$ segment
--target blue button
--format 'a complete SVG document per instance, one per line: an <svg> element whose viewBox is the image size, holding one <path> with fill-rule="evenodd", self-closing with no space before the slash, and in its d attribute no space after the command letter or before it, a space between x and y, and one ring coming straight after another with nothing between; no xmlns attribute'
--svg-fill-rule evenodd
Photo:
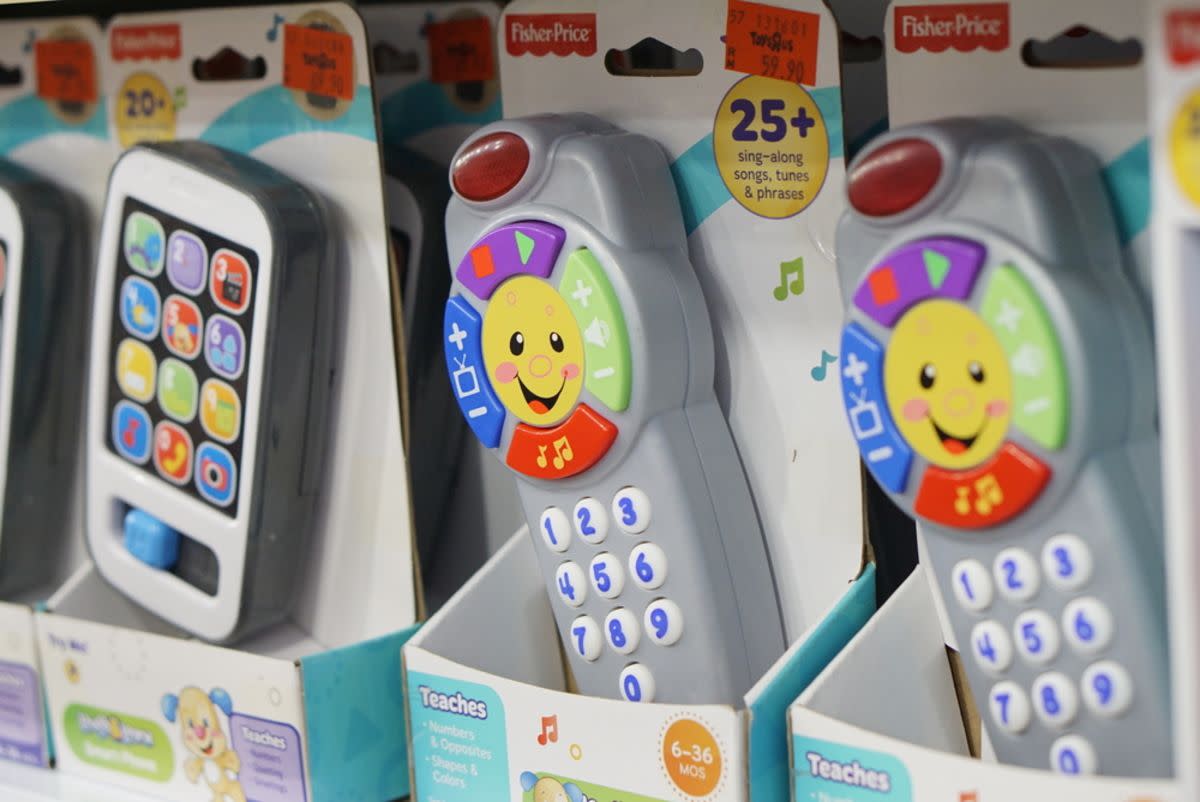
<svg viewBox="0 0 1200 802"><path fill-rule="evenodd" d="M170 569L176 564L179 554L180 534L158 519L139 509L130 509L124 519L124 539L126 548L132 556L152 567L164 570Z"/></svg>
<svg viewBox="0 0 1200 802"><path fill-rule="evenodd" d="M195 483L201 496L210 502L222 507L228 506L236 494L237 470L232 455L226 449L209 442L203 442L196 451Z"/></svg>
<svg viewBox="0 0 1200 802"><path fill-rule="evenodd" d="M115 406L112 418L112 442L118 454L137 464L145 464L149 460L151 453L152 425L149 415L143 408L129 401L121 401Z"/></svg>
<svg viewBox="0 0 1200 802"><path fill-rule="evenodd" d="M902 438L890 416L883 387L883 347L858 324L850 323L843 331L840 366L844 400L852 432L868 467L879 482L893 493L904 493L912 460L912 450Z"/></svg>
<svg viewBox="0 0 1200 802"><path fill-rule="evenodd" d="M160 297L154 285L145 279L137 276L130 276L122 283L120 303L120 318L125 328L133 335L147 341L154 339L158 334L161 304Z"/></svg>
<svg viewBox="0 0 1200 802"><path fill-rule="evenodd" d="M482 318L460 294L448 299L444 320L444 345L447 365L456 399L472 430L487 448L496 448L499 444L505 417L504 409L487 379L482 353L481 335Z"/></svg>

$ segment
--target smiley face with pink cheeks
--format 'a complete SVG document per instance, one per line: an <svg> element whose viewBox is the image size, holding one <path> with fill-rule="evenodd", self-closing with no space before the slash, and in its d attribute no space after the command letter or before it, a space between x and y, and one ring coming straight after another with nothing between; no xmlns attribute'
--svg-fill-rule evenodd
<svg viewBox="0 0 1200 802"><path fill-rule="evenodd" d="M565 301L548 283L530 276L518 276L502 284L493 294L484 317L482 343L485 368L502 403L522 421L540 427L553 426L566 417L578 401L583 385L583 341L578 325Z"/></svg>
<svg viewBox="0 0 1200 802"><path fill-rule="evenodd" d="M902 434L915 451L935 465L952 470L964 470L978 465L995 453L1005 440L1011 414L1012 380L1005 352L993 333L975 312L956 302L938 299L920 304L905 314L893 331L884 366L884 381L889 409Z"/></svg>

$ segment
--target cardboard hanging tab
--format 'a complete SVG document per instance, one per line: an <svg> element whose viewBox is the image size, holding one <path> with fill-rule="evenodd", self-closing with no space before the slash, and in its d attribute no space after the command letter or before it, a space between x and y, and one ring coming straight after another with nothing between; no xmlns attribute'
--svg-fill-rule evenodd
<svg viewBox="0 0 1200 802"><path fill-rule="evenodd" d="M431 23L426 26L426 36L429 48L431 81L436 84L494 80L496 71L493 44L494 37L491 21L485 16Z"/></svg>
<svg viewBox="0 0 1200 802"><path fill-rule="evenodd" d="M284 63L283 86L312 94L348 100L353 100L355 90L353 41L349 34L290 24L284 27Z"/></svg>
<svg viewBox="0 0 1200 802"><path fill-rule="evenodd" d="M816 72L820 19L818 14L739 0L729 0L725 39L726 53L725 66L728 70L815 86L817 81Z"/></svg>
<svg viewBox="0 0 1200 802"><path fill-rule="evenodd" d="M87 40L38 40L35 46L36 80L36 90L38 97L48 100L76 103L91 103L97 100L98 93L94 50Z"/></svg>

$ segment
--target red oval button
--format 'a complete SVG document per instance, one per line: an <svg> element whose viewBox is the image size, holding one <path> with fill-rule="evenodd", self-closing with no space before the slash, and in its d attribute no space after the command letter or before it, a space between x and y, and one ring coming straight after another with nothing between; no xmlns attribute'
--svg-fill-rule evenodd
<svg viewBox="0 0 1200 802"><path fill-rule="evenodd" d="M516 425L506 459L507 464L516 471L535 478L552 480L566 478L582 472L596 464L611 447L618 433L617 427L585 404L580 404L566 421L551 429L542 429L522 424Z"/></svg>
<svg viewBox="0 0 1200 802"><path fill-rule="evenodd" d="M480 138L458 156L452 168L452 181L455 191L466 200L480 202L492 200L502 196L517 185L528 169L530 158L529 147L521 137L510 132L498 132Z"/></svg>
<svg viewBox="0 0 1200 802"><path fill-rule="evenodd" d="M848 195L851 205L862 214L875 217L894 215L910 208L926 197L936 184L942 172L942 159L937 147L924 139L906 138L888 143L871 152L852 166L848 181Z"/></svg>
<svg viewBox="0 0 1200 802"><path fill-rule="evenodd" d="M971 470L954 472L931 466L925 473L914 506L916 514L938 524L957 529L978 529L999 525L1025 510L1036 499L1052 475L1048 466L1014 444L1007 442L991 460Z"/></svg>

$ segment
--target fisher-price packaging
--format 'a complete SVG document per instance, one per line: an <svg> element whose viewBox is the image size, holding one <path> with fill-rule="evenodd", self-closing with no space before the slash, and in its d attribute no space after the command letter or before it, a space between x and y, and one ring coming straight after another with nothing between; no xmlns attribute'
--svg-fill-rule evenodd
<svg viewBox="0 0 1200 802"><path fill-rule="evenodd" d="M334 321L330 379L330 406L323 461L314 480L318 494L312 542L292 557L303 565L290 618L226 649L193 638L155 615L157 580L118 594L89 563L78 571L37 615L38 650L47 672L47 712L56 733L57 763L63 771L171 801L220 798L300 802L304 800L381 799L404 796L408 779L397 653L418 619L407 476L401 433L398 315L393 312L394 279L389 258L369 52L363 24L354 10L340 2L115 16L108 24L101 108L115 151L143 142L196 140L250 156L281 172L319 198L334 247ZM266 292L227 264L224 278L214 267L213 280L238 285L210 292L229 320L255 291ZM139 194L183 192L198 217L223 213L203 202L204 182L189 176L166 186L140 187ZM197 480L218 488L229 470L197 460ZM268 342L255 348L304 349L304 343ZM227 335L218 344L237 356L238 340ZM189 283L182 273L170 272L171 281Z"/></svg>
<svg viewBox="0 0 1200 802"><path fill-rule="evenodd" d="M86 325L92 274L92 245L113 153L108 134L101 84L104 37L98 24L88 17L6 20L0 28L0 157L30 170L65 193L67 200L58 227L40 232L46 240L58 240L72 260L59 282L69 282L69 292L57 294L59 307L17 308L23 295L11 279L5 295L5 320L32 317L36 325L22 330L47 338L62 373L51 381L65 384L64 417L52 442L37 434L5 433L15 453L30 447L53 450L60 465L54 504L38 514L47 522L42 526L4 532L11 541L32 537L39 565L32 588L23 580L23 590L0 603L0 758L42 766L50 760L50 739L46 728L32 605L45 597L86 559L82 537L82 445L77 436L83 413L79 404L86 367ZM5 240L1 264L20 257L17 243ZM7 383L36 381L32 374L19 370ZM39 329L38 317L57 316L52 325ZM18 331L6 329L5 340L15 339ZM3 405L7 417L12 396L9 392ZM17 551L15 543L0 554ZM35 244L26 242L24 250L31 251ZM9 229L3 237L18 236Z"/></svg>
<svg viewBox="0 0 1200 802"><path fill-rule="evenodd" d="M665 152L682 210L690 260L698 276L716 344L716 396L746 472L778 589L789 650L739 704L637 704L578 694L563 657L551 608L567 597L548 599L535 550L554 546L554 537L521 529L423 628L403 650L415 797L424 802L479 799L666 800L783 800L788 795L784 708L875 609L874 565L863 571L863 497L859 463L840 403L836 365L842 298L831 247L845 187L837 28L823 3L759 4L710 0L699 4L520 0L505 7L498 38L505 118L585 112L591 129L610 124L656 141ZM588 459L583 450L549 443L528 455L529 470ZM597 321L584 326L590 347L607 343L612 325ZM654 681L660 692L677 680L661 662ZM669 526L671 508L664 497L654 508L659 527ZM655 650L648 633L638 649Z"/></svg>
<svg viewBox="0 0 1200 802"><path fill-rule="evenodd" d="M1097 720L1112 730L1134 707L1169 697L1167 666L1144 663L1113 631L1103 601L1110 590L1099 567L1084 594L1075 575L1088 548L1076 535L1055 533L1060 548L1026 558L1019 543L996 558L995 572L964 559L952 570L963 588L943 600L930 556L935 533L919 530L923 565L799 698L789 713L794 800L953 800L973 802L995 799L1180 800L1195 798L1165 769L1134 778L1108 776L1103 759L1124 748L1123 765L1171 766L1169 721L1157 721L1154 734L1131 726L1126 739L1092 726ZM1149 337L1151 284L1176 309L1181 286L1163 287L1161 256L1150 261L1150 153L1143 54L1161 46L1145 39L1145 9L1139 4L967 2L892 3L884 30L891 129L944 118L1007 118L1037 133L1069 139L1092 153L1099 172L1097 187L1112 212L1107 237L1122 247L1119 263L1136 297L1128 308L1145 307L1145 338ZM1130 372L1117 378L1147 413L1143 428L1153 432L1152 349L1147 341L1143 362L1131 366L1111 354L1112 369ZM1152 517L1163 514L1156 483L1160 458L1152 435L1128 452ZM1180 586L1167 595L1176 636L1171 642L1176 668L1194 669L1194 658L1178 654L1195 643L1178 635L1195 593ZM1020 334L1010 342L1029 346L1012 361L1017 381L1036 380L1048 366L1036 341L1010 317ZM1164 319L1160 307L1159 336L1165 319L1174 329L1158 349L1175 360L1163 377L1182 370L1182 309ZM978 664L993 677L992 684L973 689L947 662L946 645L962 650L953 659ZM1013 755L1025 743L1048 744L1022 768L996 761L995 738ZM947 610L954 605L977 619L968 642L954 643ZM993 153L987 163L997 193L1020 174ZM1165 424L1185 394L1173 378L1159 388ZM1177 732L1194 726L1195 717L1177 695L1167 707L1175 713ZM1145 576L1144 598L1161 598L1164 576ZM1035 667L1032 687L1005 680L1006 670L1022 671ZM1108 655L1096 658L1091 644L1107 620ZM1009 629L994 622L1019 597L1019 616ZM1162 550L1153 525L1139 548L1152 555ZM1180 741L1175 772L1193 762ZM958 513L986 515L991 508L966 504ZM1168 482L1168 499L1177 488L1180 505L1191 490ZM1143 620L1139 626L1165 632L1166 621ZM1176 552L1173 579L1190 570ZM1061 623L1043 611L1065 605ZM853 287L870 265L854 265ZM1042 409L1032 394L1022 414ZM918 220L912 230L929 235L930 223ZM967 190L956 189L945 205L957 204ZM1068 365L1062 375L1082 376L1079 365ZM1026 230L1037 230L1043 219L1029 219ZM1087 218L1087 224L1110 220L1107 214ZM1142 667L1130 672L1119 664L1128 661ZM1059 329L1063 341L1080 334ZM1036 309L1012 305L1018 315ZM986 586L988 602L974 595ZM1024 244L1037 254L1037 240ZM1136 571L1123 562L1115 570Z"/></svg>

